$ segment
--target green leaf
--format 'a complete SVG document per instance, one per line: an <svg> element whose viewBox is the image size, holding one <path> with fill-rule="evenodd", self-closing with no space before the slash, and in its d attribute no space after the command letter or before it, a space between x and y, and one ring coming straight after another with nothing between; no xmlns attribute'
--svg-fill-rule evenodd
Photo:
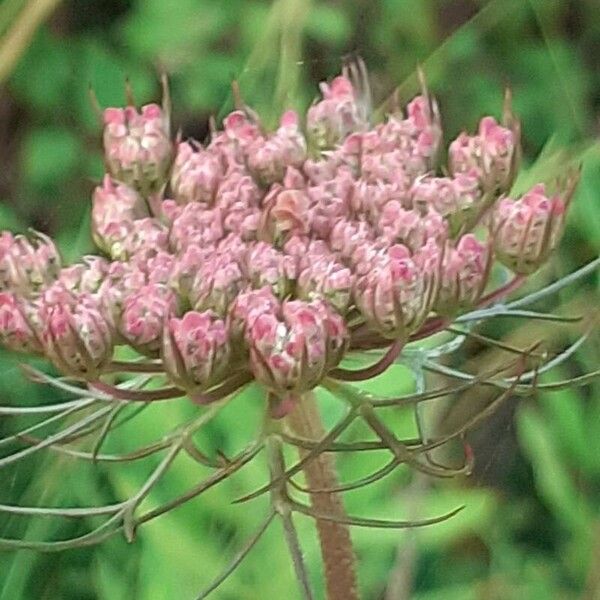
<svg viewBox="0 0 600 600"><path fill-rule="evenodd" d="M575 487L563 459L559 454L553 439L551 431L542 416L531 407L520 409L517 422L519 438L525 452L531 462L537 487L541 496L555 516L566 527L582 536L588 534L588 526L592 516L584 496Z"/></svg>
<svg viewBox="0 0 600 600"><path fill-rule="evenodd" d="M336 7L323 4L315 6L310 12L307 20L305 29L307 34L317 40L330 45L342 45L350 36L352 30L347 13Z"/></svg>
<svg viewBox="0 0 600 600"><path fill-rule="evenodd" d="M26 179L33 185L39 188L55 185L65 178L74 168L78 162L81 151L80 139L68 130L57 127L47 127L31 130L23 143L23 163Z"/></svg>
<svg viewBox="0 0 600 600"><path fill-rule="evenodd" d="M65 92L73 78L73 73L71 60L74 55L76 42L66 44L63 40L55 38L46 30L41 29L34 38L24 57L19 62L9 81L10 88L34 109L54 116L54 121L59 114L58 109L65 110Z"/></svg>

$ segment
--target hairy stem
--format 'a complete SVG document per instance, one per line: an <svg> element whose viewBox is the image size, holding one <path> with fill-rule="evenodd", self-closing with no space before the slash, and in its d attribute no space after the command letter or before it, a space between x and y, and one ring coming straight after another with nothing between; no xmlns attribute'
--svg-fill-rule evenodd
<svg viewBox="0 0 600 600"><path fill-rule="evenodd" d="M359 600L355 567L355 557L348 526L340 523L322 520L317 520L317 524L324 567L328 600ZM303 396L296 408L287 418L289 426L298 436L315 441L321 440L325 434L313 393L309 392ZM323 453L308 464L303 468L309 489L322 490L337 487L337 480L333 456L328 453ZM310 494L311 504L316 511L325 514L344 517L345 513L340 495L334 492L315 492ZM301 458L306 451L300 450Z"/></svg>

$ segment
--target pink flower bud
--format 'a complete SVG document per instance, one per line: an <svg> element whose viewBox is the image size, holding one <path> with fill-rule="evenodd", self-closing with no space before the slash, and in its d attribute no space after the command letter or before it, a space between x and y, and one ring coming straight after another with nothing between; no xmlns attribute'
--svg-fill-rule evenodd
<svg viewBox="0 0 600 600"><path fill-rule="evenodd" d="M323 299L337 311L341 314L345 314L350 305L354 283L354 277L351 270L330 256L316 259L299 274L296 292L299 298L307 300Z"/></svg>
<svg viewBox="0 0 600 600"><path fill-rule="evenodd" d="M144 283L155 283L166 284L170 282L174 271L176 259L174 255L159 249L156 253L149 254L140 253L133 256L128 263L130 267L130 273L138 272L142 274Z"/></svg>
<svg viewBox="0 0 600 600"><path fill-rule="evenodd" d="M330 181L309 188L308 193L311 203L311 228L313 233L323 239L328 238L335 223L341 219L349 217L351 203L355 190L355 183L350 174L346 171L339 173L337 177Z"/></svg>
<svg viewBox="0 0 600 600"><path fill-rule="evenodd" d="M349 262L353 265L357 264L361 247L370 244L374 239L372 228L365 221L351 221L342 219L335 224L330 235L330 244L331 248L334 252L338 253L341 258Z"/></svg>
<svg viewBox="0 0 600 600"><path fill-rule="evenodd" d="M129 106L124 109L109 108L104 111L104 147L107 169L114 178L134 188L145 195L158 190L165 184L172 159L173 150L170 138L169 116L156 104L150 104L143 107L139 113L134 106Z"/></svg>
<svg viewBox="0 0 600 600"><path fill-rule="evenodd" d="M269 185L278 181L282 181L288 167L301 167L306 155L306 142L299 128L297 114L292 111L288 111L282 116L280 128L272 135L267 138L258 138L248 147L248 168L262 184Z"/></svg>
<svg viewBox="0 0 600 600"><path fill-rule="evenodd" d="M539 184L534 187L518 201L507 198L500 201L496 206L492 219L494 224L493 228L494 246L498 260L517 273L530 274L539 268L547 259L549 255L556 247L563 229L565 214L569 198L565 202L559 196L547 197L544 184Z"/></svg>
<svg viewBox="0 0 600 600"><path fill-rule="evenodd" d="M292 394L297 394L314 388L331 369L339 363L345 350L348 336L343 318L321 301L307 302L296 300L281 303L280 312L264 312L257 316L248 330L247 336L250 346L250 366L255 377L277 396L282 397Z"/></svg>
<svg viewBox="0 0 600 600"><path fill-rule="evenodd" d="M199 311L212 310L222 317L226 314L230 305L241 290L246 287L246 281L238 263L229 256L213 254L205 261L199 265L189 291L189 301L193 309Z"/></svg>
<svg viewBox="0 0 600 600"><path fill-rule="evenodd" d="M208 261L215 251L215 246L204 246L190 245L178 256L174 263L170 280L170 285L177 293L181 297L188 298L190 293L193 282L200 267L204 262Z"/></svg>
<svg viewBox="0 0 600 600"><path fill-rule="evenodd" d="M185 205L180 215L175 220L172 225L169 238L170 244L174 251L181 252L191 245L204 246L217 243L224 235L223 224L223 216L221 210L217 208L213 209L206 209L202 204L194 202Z"/></svg>
<svg viewBox="0 0 600 600"><path fill-rule="evenodd" d="M0 277L3 281L0 290L7 289L25 296L35 295L40 292L43 287L56 279L60 271L61 265L60 255L53 241L45 235L37 232L30 238L22 235L13 236L9 234L3 234L0 246Z"/></svg>
<svg viewBox="0 0 600 600"><path fill-rule="evenodd" d="M342 76L336 78L329 84L322 82L320 86L323 99L310 107L307 114L307 129L310 139L318 148L323 149L333 148L352 132L367 129L368 123L365 118L364 111L357 101L353 87L349 79Z"/></svg>
<svg viewBox="0 0 600 600"><path fill-rule="evenodd" d="M277 245L281 245L290 237L294 235L306 235L310 230L310 199L304 190L273 188L271 193L265 200L265 208L263 214L263 220L261 224L261 236Z"/></svg>
<svg viewBox="0 0 600 600"><path fill-rule="evenodd" d="M408 190L406 187L410 182L400 184L390 183L369 183L363 179L359 179L355 184L354 193L351 200L351 205L356 215L367 220L371 223L376 224L379 220L384 207L391 201L396 201L402 206L410 204L406 201L408 194Z"/></svg>
<svg viewBox="0 0 600 600"><path fill-rule="evenodd" d="M246 209L253 208L258 208L264 195L264 191L259 187L252 177L246 173L238 171L234 171L224 178L218 190L216 203L218 207L227 213L235 206L242 207Z"/></svg>
<svg viewBox="0 0 600 600"><path fill-rule="evenodd" d="M118 322L118 331L125 341L139 352L149 356L156 356L161 346L161 340L165 320L177 313L177 299L172 290L162 284L148 284L125 298L122 313Z"/></svg>
<svg viewBox="0 0 600 600"><path fill-rule="evenodd" d="M136 255L151 256L160 251L166 251L168 247L168 231L158 220L150 217L131 222L125 221L110 223L102 232L98 232L97 245L115 260L128 260Z"/></svg>
<svg viewBox="0 0 600 600"><path fill-rule="evenodd" d="M355 301L358 308L368 323L385 337L392 339L405 339L423 323L432 307L437 291L441 253L434 240L430 238L426 246L419 252L412 256L407 247L400 245L392 246L387 251L372 258L370 271L358 278L355 288Z"/></svg>
<svg viewBox="0 0 600 600"><path fill-rule="evenodd" d="M245 270L251 285L255 288L271 287L275 295L280 298L288 296L297 277L297 261L291 256L287 255L265 242L257 242L248 249L245 264Z"/></svg>
<svg viewBox="0 0 600 600"><path fill-rule="evenodd" d="M67 374L92 380L97 379L103 368L112 358L114 339L114 332L111 320L105 315L97 301L91 295L81 294L76 304L61 303L42 306L43 322L42 339L45 353L60 370Z"/></svg>
<svg viewBox="0 0 600 600"><path fill-rule="evenodd" d="M426 244L427 239L431 237L437 240L445 239L447 235L447 225L440 215L434 210L424 215L412 210L404 210L399 201L389 201L383 209L379 221L378 228L384 238L391 244L403 244L415 252Z"/></svg>
<svg viewBox="0 0 600 600"><path fill-rule="evenodd" d="M279 301L274 295L271 286L266 286L260 289L251 290L240 293L232 304L229 313L229 319L231 336L236 342L236 348L238 355L240 348L237 342L244 342L248 340L248 336L255 320L263 313L273 313L277 311L279 306Z"/></svg>
<svg viewBox="0 0 600 600"><path fill-rule="evenodd" d="M146 274L131 262L114 261L110 264L105 278L98 291L100 302L106 312L111 315L116 322L122 313L125 299L136 292L148 283L148 278Z"/></svg>
<svg viewBox="0 0 600 600"><path fill-rule="evenodd" d="M233 142L241 148L245 149L261 135L260 129L257 124L253 121L247 113L241 110L237 110L227 115L223 121L224 131L228 139Z"/></svg>
<svg viewBox="0 0 600 600"><path fill-rule="evenodd" d="M75 293L83 292L95 294L100 288L107 275L109 267L109 263L103 258L96 256L85 256L80 263L61 269L58 280L65 288Z"/></svg>
<svg viewBox="0 0 600 600"><path fill-rule="evenodd" d="M38 353L42 351L42 347L41 342L33 327L31 317L35 309L27 299L17 297L14 293L8 292L0 292L0 345L12 351L23 352L31 352Z"/></svg>
<svg viewBox="0 0 600 600"><path fill-rule="evenodd" d="M487 283L492 256L488 246L480 242L471 234L466 234L460 238L456 247L446 249L444 256L437 298L433 308L437 313L445 315L452 315L460 310L473 308L481 297Z"/></svg>
<svg viewBox="0 0 600 600"><path fill-rule="evenodd" d="M485 191L492 192L509 190L516 174L519 142L517 129L510 129L500 126L493 117L483 117L480 123L478 135L472 136L462 133L449 146L449 163L452 173L467 173L475 170Z"/></svg>
<svg viewBox="0 0 600 600"><path fill-rule="evenodd" d="M107 226L112 223L116 223L148 217L148 208L143 198L134 190L126 185L113 182L109 175L105 175L102 186L96 187L93 194L92 221L92 234L95 242L102 247L102 232L106 230Z"/></svg>
<svg viewBox="0 0 600 600"><path fill-rule="evenodd" d="M184 314L182 318L173 317L168 319L162 341L162 359L166 372L175 384L191 393L200 393L220 383L231 373L231 347L226 323L210 311L198 312L192 311Z"/></svg>
<svg viewBox="0 0 600 600"><path fill-rule="evenodd" d="M197 202L207 205L213 205L219 184L222 177L222 168L218 157L203 149L184 141L178 145L171 181L171 186L175 199L180 204L186 204L190 202Z"/></svg>
<svg viewBox="0 0 600 600"><path fill-rule="evenodd" d="M176 201L172 199L164 199L161 204L160 210L163 222L170 227L176 218L181 214L182 210L182 206L176 203Z"/></svg>
<svg viewBox="0 0 600 600"><path fill-rule="evenodd" d="M425 174L433 165L434 159L437 154L441 137L441 127L438 109L434 100L424 95L415 97L408 105L406 118L402 118L402 114L391 114L388 121L378 128L380 139L380 145L377 152L400 152L405 158L405 164L404 171L414 177Z"/></svg>

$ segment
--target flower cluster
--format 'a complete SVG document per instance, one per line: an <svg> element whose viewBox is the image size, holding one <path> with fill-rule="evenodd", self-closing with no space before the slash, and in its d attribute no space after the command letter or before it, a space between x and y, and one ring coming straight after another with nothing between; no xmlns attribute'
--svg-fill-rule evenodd
<svg viewBox="0 0 600 600"><path fill-rule="evenodd" d="M519 126L507 107L502 125L492 117L482 118L476 135L462 133L448 146L448 167L438 166L442 134L437 105L425 90L403 109L393 109L383 122L372 125L366 100L351 77L344 75L321 85L322 96L302 117L291 110L284 113L276 130L267 132L252 111L241 108L228 115L206 144L171 139L169 109L156 105L106 109L104 116L105 178L92 194L92 236L101 254L63 268L54 242L39 233L32 237L0 235L0 342L12 350L44 354L64 373L94 384L111 368L115 346L128 345L161 367L175 388L196 398L217 398L235 388L230 382L259 381L275 400L274 415L286 414L302 394L318 385L328 375L345 377L339 363L351 349L394 347L396 351L411 340L433 331L433 324L485 303L488 280L495 261L523 277L541 266L558 243L573 187L552 196L540 183L520 198L508 197L519 165Z"/></svg>

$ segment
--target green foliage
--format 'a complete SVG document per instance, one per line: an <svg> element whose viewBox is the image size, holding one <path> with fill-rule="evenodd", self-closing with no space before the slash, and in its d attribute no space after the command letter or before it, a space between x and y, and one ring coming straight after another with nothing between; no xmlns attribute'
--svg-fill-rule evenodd
<svg viewBox="0 0 600 600"><path fill-rule="evenodd" d="M475 3L393 0L366 2L306 0L181 0L176 8L163 0L114 1L98 3L108 27L81 26L79 3L71 2L37 33L2 93L11 104L10 153L5 171L15 174L1 187L0 228L23 229L31 224L57 236L68 261L91 249L87 217L92 178L101 174L99 124L87 98L90 85L103 106L123 104L125 78L129 79L139 104L159 97L158 72L169 72L176 111L173 122L185 135L204 136L210 114L221 115L232 107L230 83L237 78L243 93L271 125L281 108L308 105L316 94L318 80L337 74L344 54L357 50L370 68L376 103L384 101L400 80L399 95L408 100L416 91L415 64L421 63L442 106L448 139L466 124L472 128L483 113L500 114L504 85L513 87L516 110L523 122L525 162L530 168L516 186L527 186L529 179L553 181L569 162L583 162L583 175L560 256L554 262L556 270L565 273L600 251L600 147L590 140L597 123L600 71L597 48L600 17L595 0L577 2L502 0ZM600 387L544 395L518 409L516 457L488 455L486 468L507 459L508 475L478 488L466 481L418 483L401 469L375 486L347 494L349 513L395 519L434 516L463 504L466 510L444 524L406 533L355 529L364 598L381 598L400 549L414 545L416 555L410 566L416 600L488 598L528 599L577 597L585 589L600 594L589 573L598 567L600 484ZM63 600L192 598L219 572L263 517L267 506L259 500L243 506L230 506L231 499L257 487L266 478L264 464L257 461L200 499L142 528L134 545L116 538L99 547L46 556L25 552L1 555L0 600L51 598ZM0 473L0 503L86 505L113 502L136 489L154 463L147 458L124 470L114 466L76 470L74 460L52 454ZM274 526L236 573L214 596L218 599L296 598L295 582L280 531ZM260 399L250 393L231 404L197 439L206 452L239 450L255 431ZM0 404L28 404L36 399L58 400L50 391L26 382L12 356L0 355ZM0 515L0 536L16 532L28 538L63 537L77 532L75 524L38 520L27 526L20 518ZM184 403L145 414L142 428L125 427L131 446L160 437L164 420L193 414L193 407ZM151 501L159 502L201 478L201 468L181 458ZM386 458L367 452L339 459L340 479L349 482L380 467ZM396 395L412 387L409 371L399 365L377 380L372 391ZM297 518L309 568L316 578L320 560L311 522ZM562 377L597 368L598 348L591 348L564 364ZM403 411L390 411L389 424L400 435L414 435L416 424ZM0 34L7 30L23 3L12 0L0 5ZM106 451L126 451L109 438ZM1 433L16 429L2 416ZM350 435L363 440L366 432L356 427ZM329 425L340 415L325 414Z"/></svg>

